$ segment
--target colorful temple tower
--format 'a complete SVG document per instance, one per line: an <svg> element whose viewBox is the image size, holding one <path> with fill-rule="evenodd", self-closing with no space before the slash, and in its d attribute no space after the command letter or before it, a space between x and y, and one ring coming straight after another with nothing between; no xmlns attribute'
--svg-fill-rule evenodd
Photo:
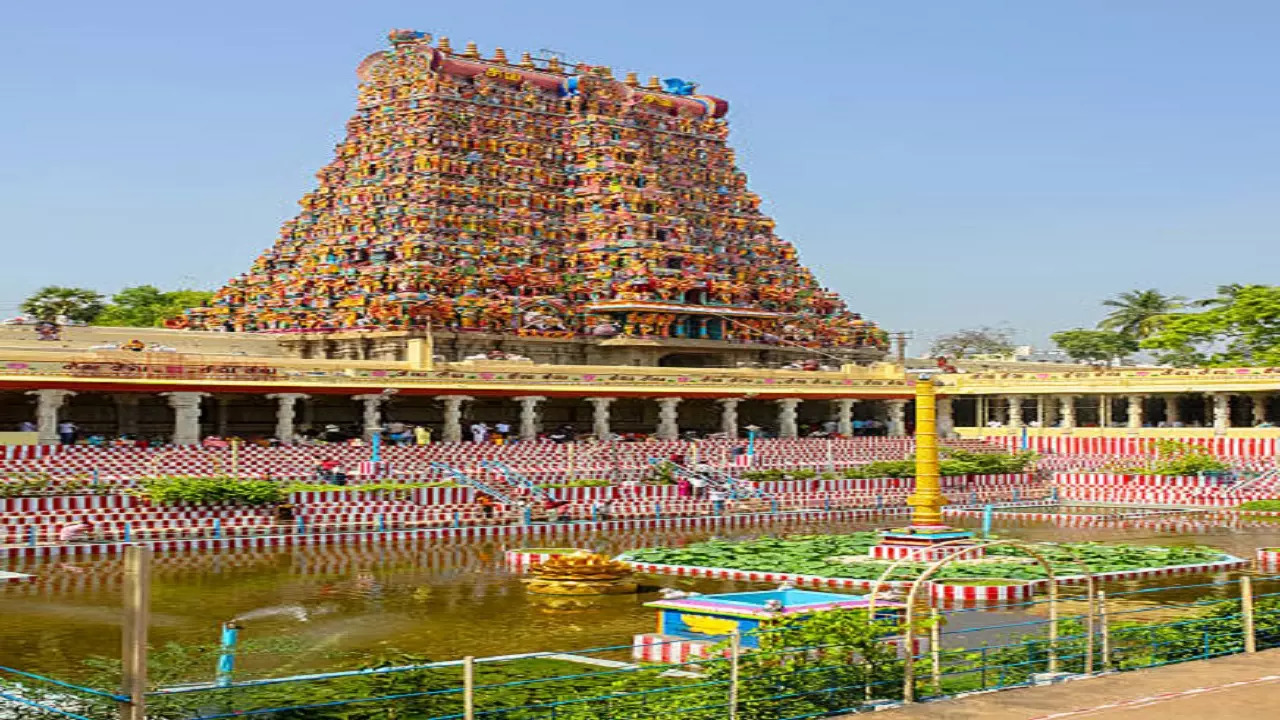
<svg viewBox="0 0 1280 720"><path fill-rule="evenodd" d="M885 349L884 333L818 284L791 244L777 237L727 144L726 101L697 93L692 82L651 78L643 87L634 74L619 82L609 68L534 60L527 54L513 64L502 49L482 60L473 42L458 54L446 39L411 31L392 31L390 49L372 54L359 65L359 107L333 160L318 173L319 187L301 200L301 213L285 224L275 245L218 293L211 307L189 311L187 323L196 328L288 333L299 346L359 330L410 336L430 328L440 348L452 346L461 354L497 347L555 361L659 365L674 350L690 364L724 364L825 356L853 362L878 359ZM548 354L546 340L571 348Z"/></svg>

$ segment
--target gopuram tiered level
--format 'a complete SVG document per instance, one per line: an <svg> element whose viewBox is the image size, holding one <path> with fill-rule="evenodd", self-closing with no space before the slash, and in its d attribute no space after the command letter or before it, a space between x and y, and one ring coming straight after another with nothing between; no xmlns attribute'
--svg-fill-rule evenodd
<svg viewBox="0 0 1280 720"><path fill-rule="evenodd" d="M302 213L285 225L275 246L218 293L213 307L191 312L191 327L280 333L301 357L366 357L368 339L351 331L394 331L403 339L432 331L436 353L451 360L496 349L550 363L727 367L823 357L825 364L878 360L884 348L884 336L799 265L794 246L779 238L728 147L727 103L679 79L639 81L634 73L619 81L607 67L508 59L502 48L483 59L472 43L460 54L425 33L392 32L390 49L373 54L360 65L359 108L329 165L318 173L319 187L302 199ZM403 357L402 344L384 333L380 357Z"/></svg>

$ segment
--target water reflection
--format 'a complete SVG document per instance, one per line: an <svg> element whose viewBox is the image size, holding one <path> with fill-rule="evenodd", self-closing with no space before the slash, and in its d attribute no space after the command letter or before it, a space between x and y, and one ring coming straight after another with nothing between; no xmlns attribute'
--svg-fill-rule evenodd
<svg viewBox="0 0 1280 720"><path fill-rule="evenodd" d="M653 630L653 614L641 606L658 593L598 597L587 600L529 596L521 587L520 574L505 567L502 551L524 544L519 538L482 542L419 541L390 546L309 547L206 555L174 553L157 556L154 572L152 643L216 643L220 623L234 619L244 623L243 638L289 638L291 650L246 665L273 672L299 671L323 665L328 651L356 651L372 655L392 649L440 658L629 644L633 634ZM71 561L15 561L2 568L37 575L35 582L0 587L0 664L66 675L78 659L90 654L118 656L122 564L117 557ZM1163 544L1203 543L1249 558L1256 547L1280 545L1280 526L1246 522L1214 527L1209 520L1128 521L1103 528L1060 528L1044 523L1020 521L996 526L1001 534L1033 540L1117 540ZM609 553L658 544L675 545L708 538L708 532L654 531L568 537L550 545L584 547ZM846 532L873 528L874 522L808 523L716 532L727 539L805 532ZM710 593L748 588L748 583L658 577L644 580L651 584ZM1145 595L1143 601L1176 603L1203 593L1227 592L1219 588ZM992 622L979 612L954 617L949 629ZM1204 576L1184 576L1164 581L1171 585L1205 580ZM1140 586L1121 582L1115 592Z"/></svg>

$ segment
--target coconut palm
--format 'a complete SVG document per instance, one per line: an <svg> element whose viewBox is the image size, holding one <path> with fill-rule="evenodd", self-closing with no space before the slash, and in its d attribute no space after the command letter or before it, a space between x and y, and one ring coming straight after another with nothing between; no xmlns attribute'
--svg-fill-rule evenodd
<svg viewBox="0 0 1280 720"><path fill-rule="evenodd" d="M54 321L61 317L80 322L90 322L103 311L105 304L103 296L98 292L83 288L55 286L47 286L38 290L24 301L20 306L22 311L42 321Z"/></svg>
<svg viewBox="0 0 1280 720"><path fill-rule="evenodd" d="M1179 296L1168 296L1155 289L1126 291L1101 303L1113 309L1098 325L1099 329L1115 331L1139 340L1154 334L1169 315L1185 306L1186 298Z"/></svg>

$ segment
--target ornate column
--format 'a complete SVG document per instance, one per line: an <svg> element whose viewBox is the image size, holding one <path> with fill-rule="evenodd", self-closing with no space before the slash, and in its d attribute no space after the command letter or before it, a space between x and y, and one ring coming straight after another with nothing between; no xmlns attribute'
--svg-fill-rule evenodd
<svg viewBox="0 0 1280 720"><path fill-rule="evenodd" d="M1178 395L1173 394L1163 396L1165 419L1166 423L1171 427L1181 422Z"/></svg>
<svg viewBox="0 0 1280 720"><path fill-rule="evenodd" d="M887 400L888 418L888 435L894 437L902 437L906 435L905 412L905 407L908 401L904 400Z"/></svg>
<svg viewBox="0 0 1280 720"><path fill-rule="evenodd" d="M1252 422L1254 426L1267 422L1267 396L1262 393L1254 393L1251 398L1252 402Z"/></svg>
<svg viewBox="0 0 1280 720"><path fill-rule="evenodd" d="M1006 401L1008 410L1008 427L1013 428L1021 428L1023 424L1022 409L1022 405L1023 395L1011 395L1006 397Z"/></svg>
<svg viewBox="0 0 1280 720"><path fill-rule="evenodd" d="M1075 395L1062 395L1059 397L1060 411L1062 422L1061 426L1065 433L1070 433L1075 427L1076 420L1075 415Z"/></svg>
<svg viewBox="0 0 1280 720"><path fill-rule="evenodd" d="M1143 427L1144 403L1145 395L1135 394L1127 397L1127 426L1131 431L1139 429Z"/></svg>
<svg viewBox="0 0 1280 720"><path fill-rule="evenodd" d="M226 437L229 423L228 411L229 397L225 395L219 395L214 398L216 403L215 408L214 435L221 437Z"/></svg>
<svg viewBox="0 0 1280 720"><path fill-rule="evenodd" d="M1213 405L1213 428L1216 435L1225 435L1227 431L1231 426L1231 419L1230 394L1220 392L1211 394Z"/></svg>
<svg viewBox="0 0 1280 720"><path fill-rule="evenodd" d="M1055 427L1057 423L1059 412L1059 407L1054 395L1045 395L1041 397L1041 405L1042 417L1040 418L1044 427Z"/></svg>
<svg viewBox="0 0 1280 720"><path fill-rule="evenodd" d="M837 431L841 436L850 437L853 435L853 429L852 412L854 404L859 401L855 399L840 399L835 401L837 408Z"/></svg>
<svg viewBox="0 0 1280 720"><path fill-rule="evenodd" d="M196 392L169 392L161 394L167 397L168 403L174 411L174 429L172 437L172 445L194 445L200 443L201 400L210 393Z"/></svg>
<svg viewBox="0 0 1280 720"><path fill-rule="evenodd" d="M779 430L779 438L796 438L798 434L798 427L797 420L798 408L801 398L784 398L776 400L779 408L778 418Z"/></svg>
<svg viewBox="0 0 1280 720"><path fill-rule="evenodd" d="M739 398L723 398L716 400L721 406L721 424L720 422L721 433L730 439L736 439L739 437L738 428L738 406L741 401Z"/></svg>
<svg viewBox="0 0 1280 720"><path fill-rule="evenodd" d="M606 441L612 438L610 411L611 405L617 398L611 397L588 397L587 401L593 405L593 434L598 441Z"/></svg>
<svg viewBox="0 0 1280 720"><path fill-rule="evenodd" d="M1099 427L1106 428L1110 427L1111 423L1112 400L1110 395L1103 394L1099 396Z"/></svg>
<svg viewBox="0 0 1280 720"><path fill-rule="evenodd" d="M278 441L283 444L295 444L297 437L295 422L297 401L308 398L308 394L298 393L277 393L266 395L267 398L277 400L275 436Z"/></svg>
<svg viewBox="0 0 1280 720"><path fill-rule="evenodd" d="M519 439L527 441L536 439L539 431L539 420L538 405L547 399L543 396L522 396L514 398L519 402L520 406Z"/></svg>
<svg viewBox="0 0 1280 720"><path fill-rule="evenodd" d="M953 400L950 396L936 396L936 429L938 437L943 438L948 438L954 435Z"/></svg>
<svg viewBox="0 0 1280 720"><path fill-rule="evenodd" d="M659 420L655 435L660 440L667 440L678 439L679 435L678 414L678 406L682 399L678 397L664 397L656 399L659 405Z"/></svg>
<svg viewBox="0 0 1280 720"><path fill-rule="evenodd" d="M443 442L460 442L462 438L462 431L461 420L463 403L472 399L470 396L458 395L447 395L437 397L444 405L444 424L441 438Z"/></svg>
<svg viewBox="0 0 1280 720"><path fill-rule="evenodd" d="M141 397L138 393L116 393L112 395L116 411L117 434L135 436L138 432L138 408Z"/></svg>
<svg viewBox="0 0 1280 720"><path fill-rule="evenodd" d="M380 394L368 394L353 396L353 400L363 403L362 414L362 435L367 442L372 442L373 437L381 432L382 427L381 412L381 406L386 400L386 395Z"/></svg>
<svg viewBox="0 0 1280 720"><path fill-rule="evenodd" d="M54 389L28 390L25 394L35 396L37 404L36 411L39 443L43 445L56 445L60 443L60 438L57 427L59 422L58 411L65 403L68 398L75 395L74 391Z"/></svg>

